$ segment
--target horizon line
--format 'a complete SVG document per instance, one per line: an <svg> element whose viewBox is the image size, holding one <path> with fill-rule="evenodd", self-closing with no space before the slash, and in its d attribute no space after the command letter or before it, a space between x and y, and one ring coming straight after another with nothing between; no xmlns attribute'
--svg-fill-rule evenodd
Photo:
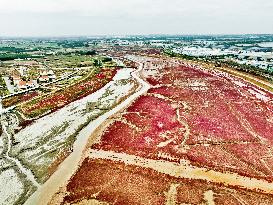
<svg viewBox="0 0 273 205"><path fill-rule="evenodd" d="M79 35L65 35L67 34L61 35L32 35L34 36L28 35L0 35L0 39L7 38L85 38L104 37L136 37L141 36L139 37L152 36L198 36L230 36L251 35L273 35L273 33L227 33L222 33L209 34L205 33L193 34L171 34L163 33L161 34L95 34L87 35L83 34Z"/></svg>

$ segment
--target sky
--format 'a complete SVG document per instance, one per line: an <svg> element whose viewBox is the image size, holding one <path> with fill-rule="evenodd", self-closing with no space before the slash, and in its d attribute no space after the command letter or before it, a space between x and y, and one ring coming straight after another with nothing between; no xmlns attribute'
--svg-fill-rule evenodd
<svg viewBox="0 0 273 205"><path fill-rule="evenodd" d="M256 34L262 33L273 34L273 0L0 0L0 36L83 36L102 35L167 34Z"/></svg>

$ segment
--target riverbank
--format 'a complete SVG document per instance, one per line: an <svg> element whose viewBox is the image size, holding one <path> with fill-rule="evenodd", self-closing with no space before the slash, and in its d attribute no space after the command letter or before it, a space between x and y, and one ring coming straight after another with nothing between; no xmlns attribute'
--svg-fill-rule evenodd
<svg viewBox="0 0 273 205"><path fill-rule="evenodd" d="M82 156L83 151L87 143L90 136L105 120L113 115L123 109L135 99L147 91L150 86L142 80L138 75L142 68L142 65L140 65L139 69L133 72L132 77L140 84L139 90L130 96L128 98L112 109L99 117L88 125L82 130L80 131L76 140L73 146L73 152L60 164L58 168L48 180L32 195L26 203L30 205L37 204L47 204L51 199L56 192L58 192L59 188L65 185L77 169Z"/></svg>

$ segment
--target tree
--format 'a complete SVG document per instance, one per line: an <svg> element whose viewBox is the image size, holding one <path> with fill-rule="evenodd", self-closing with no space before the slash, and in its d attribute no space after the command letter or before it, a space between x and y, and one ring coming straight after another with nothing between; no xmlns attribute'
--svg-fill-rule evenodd
<svg viewBox="0 0 273 205"><path fill-rule="evenodd" d="M101 60L97 59L95 59L94 62L94 66L97 67L102 67L102 65L103 65Z"/></svg>

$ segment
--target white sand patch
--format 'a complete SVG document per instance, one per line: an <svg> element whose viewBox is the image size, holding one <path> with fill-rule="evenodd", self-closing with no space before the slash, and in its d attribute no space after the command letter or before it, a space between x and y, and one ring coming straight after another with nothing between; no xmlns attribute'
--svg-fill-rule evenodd
<svg viewBox="0 0 273 205"><path fill-rule="evenodd" d="M166 205L176 205L177 203L177 186L178 188L180 184L171 184L170 187L169 191L166 194L165 192L166 200Z"/></svg>
<svg viewBox="0 0 273 205"><path fill-rule="evenodd" d="M131 73L135 70L131 68L125 68L120 70L119 70L117 74L117 75L114 76L113 81L119 81L117 80L127 79L131 78Z"/></svg>
<svg viewBox="0 0 273 205"><path fill-rule="evenodd" d="M237 80L233 81L233 83L240 87L245 87L248 86L240 81L235 81Z"/></svg>
<svg viewBox="0 0 273 205"><path fill-rule="evenodd" d="M194 81L190 83L189 86L198 87L203 86L201 87L206 87L207 86L205 82Z"/></svg>
<svg viewBox="0 0 273 205"><path fill-rule="evenodd" d="M254 88L250 89L248 89L248 92L256 96L257 99L258 97L258 99L266 102L270 100L270 98L266 96L266 92L265 94L264 92Z"/></svg>
<svg viewBox="0 0 273 205"><path fill-rule="evenodd" d="M0 166L2 169L10 166L11 165L9 161L8 161L3 158L1 159L0 160Z"/></svg>
<svg viewBox="0 0 273 205"><path fill-rule="evenodd" d="M88 199L90 200L85 199L79 202L74 203L74 205L109 205L109 203L99 201L95 199Z"/></svg>
<svg viewBox="0 0 273 205"><path fill-rule="evenodd" d="M204 193L204 198L208 205L215 205L214 198L214 192L211 190L209 190Z"/></svg>
<svg viewBox="0 0 273 205"><path fill-rule="evenodd" d="M42 163L50 163L50 162L46 154L52 150L59 149L79 127L88 121L90 117L95 118L102 114L103 110L93 108L87 111L87 104L90 102L96 102L99 108L110 108L121 98L128 94L135 85L130 80L132 79L131 75L132 69L125 68L118 71L112 81L96 92L84 98L74 102L55 112L39 119L31 125L14 135L15 142L20 142L15 146L13 148L16 153L23 149L31 148L20 154L22 156L28 161L32 163L37 163L42 165ZM44 157L44 161L38 158L38 157Z"/></svg>
<svg viewBox="0 0 273 205"><path fill-rule="evenodd" d="M21 182L13 169L9 169L4 171L0 174L0 185L1 183L0 190L0 205L14 204L14 203L20 196L23 192L23 185Z"/></svg>

